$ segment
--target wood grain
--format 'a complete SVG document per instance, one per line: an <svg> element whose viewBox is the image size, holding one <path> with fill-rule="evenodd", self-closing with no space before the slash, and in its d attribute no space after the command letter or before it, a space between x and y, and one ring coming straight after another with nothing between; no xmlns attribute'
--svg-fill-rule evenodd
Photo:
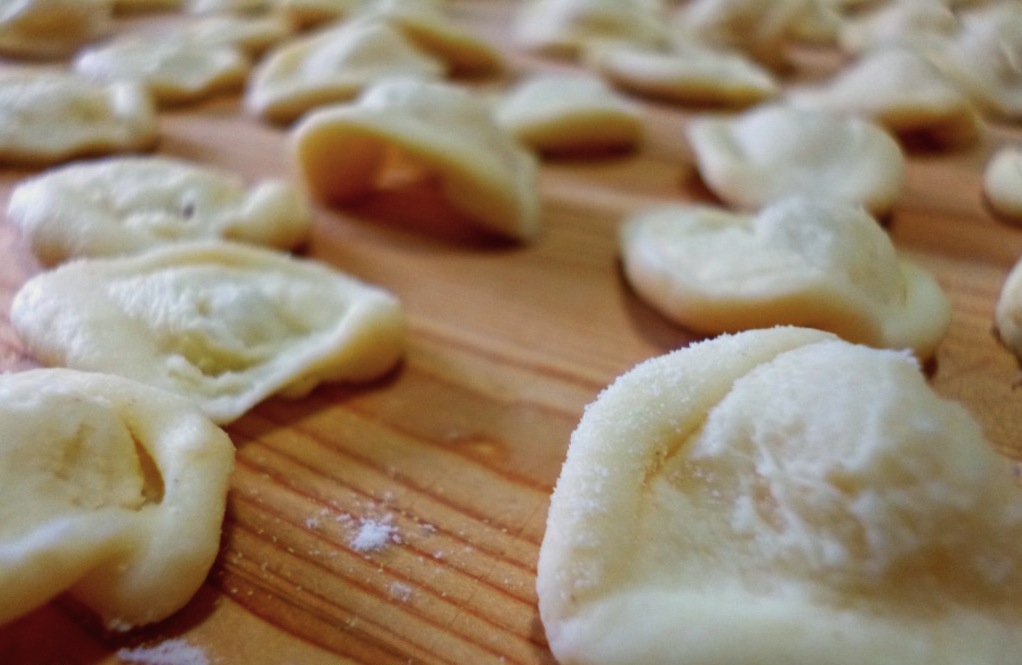
<svg viewBox="0 0 1022 665"><path fill-rule="evenodd" d="M638 153L601 160L546 162L540 180L545 231L529 246L509 245L471 232L428 188L414 188L343 210L319 209L312 239L303 253L390 289L402 299L411 320L406 361L386 378L365 387L322 387L302 401L268 400L228 429L238 451L220 557L203 589L189 606L165 623L127 635L104 635L86 612L64 597L0 630L0 664L116 664L118 648L182 637L220 663L553 664L538 617L533 577L549 499L571 433L584 407L613 378L641 360L687 344L694 336L664 320L634 296L619 273L616 231L623 217L652 204L714 200L696 178L682 132L690 111L647 102L645 143ZM953 300L954 318L931 371L932 385L942 394L962 401L985 427L993 444L1010 454L1022 454L1016 362L991 336L992 308L1005 275L1022 251L1022 231L994 218L981 200L981 168L997 146L1022 140L1019 128L993 124L983 143L966 151L910 155L907 187L886 227L898 246L935 273ZM230 168L249 178L292 177L286 132L243 116L237 96L225 96L204 104L163 113L160 152ZM511 64L505 79L477 83L492 88L528 71L574 67L514 51L506 31L516 3L509 0L455 0L454 17L503 46ZM32 367L10 327L5 312L20 283L40 269L4 219L0 229L0 371ZM350 545L363 519L391 525L393 541L379 551L358 552ZM798 76L815 76L831 59L808 51ZM0 171L0 190L5 198L26 171ZM141 21L131 18L121 28L134 30Z"/></svg>

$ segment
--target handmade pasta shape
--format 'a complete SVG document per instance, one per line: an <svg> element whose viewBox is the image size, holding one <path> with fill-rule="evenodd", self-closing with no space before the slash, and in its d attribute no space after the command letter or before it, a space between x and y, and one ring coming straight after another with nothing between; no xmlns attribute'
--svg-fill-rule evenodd
<svg viewBox="0 0 1022 665"><path fill-rule="evenodd" d="M159 135L154 102L147 91L136 84L125 82L102 84L89 81L79 76L56 71L13 70L0 74L0 162L11 164L40 165L55 163L82 156L148 150L156 144Z"/></svg>
<svg viewBox="0 0 1022 665"><path fill-rule="evenodd" d="M238 49L250 57L258 57L267 50L292 36L296 27L280 13L252 16L229 14L216 14L197 18L180 26L176 31L168 29L171 33L169 39L194 42L207 45L213 48L232 47Z"/></svg>
<svg viewBox="0 0 1022 665"><path fill-rule="evenodd" d="M297 259L273 251L224 242L211 242L171 246L128 257L113 259L88 259L70 263L30 279L16 295L11 311L11 322L31 354L44 364L117 374L190 397L217 423L229 423L272 394L300 398L322 381L360 382L375 379L392 368L403 354L405 325L401 306L391 294L318 263Z"/></svg>
<svg viewBox="0 0 1022 665"><path fill-rule="evenodd" d="M868 53L859 61L843 70L830 82L814 87L808 86L792 90L787 99L796 106L857 115L871 119L903 137L917 137L941 147L956 148L974 144L982 134L983 123L972 101L922 55L911 49L900 47L891 47Z"/></svg>
<svg viewBox="0 0 1022 665"><path fill-rule="evenodd" d="M995 306L994 319L994 331L1001 344L1017 358L1022 365L1022 260L1019 260L1008 274L1003 284Z"/></svg>
<svg viewBox="0 0 1022 665"><path fill-rule="evenodd" d="M395 153L437 180L447 200L466 220L494 234L517 240L531 240L540 230L540 218L536 159L499 126L489 106L469 91L449 84L392 78L367 89L354 104L319 109L304 117L293 130L292 145L294 160L308 189L321 201L342 206L377 192Z"/></svg>
<svg viewBox="0 0 1022 665"><path fill-rule="evenodd" d="M446 69L453 75L486 75L499 71L503 66L503 57L500 50L482 38L452 22L435 2L413 2L409 0L376 0L357 14L363 18L386 21L400 31L416 47L445 64Z"/></svg>
<svg viewBox="0 0 1022 665"><path fill-rule="evenodd" d="M905 161L900 146L886 131L863 119L780 105L769 105L755 108L741 115L732 117L708 116L692 120L687 127L687 136L701 177L711 190L730 206L753 210L791 195L820 195L862 204L871 213L880 217L888 213L901 193L905 177Z"/></svg>
<svg viewBox="0 0 1022 665"><path fill-rule="evenodd" d="M559 662L583 665L690 663L785 663L791 665L887 663L927 665L933 662L1008 665L1020 646L1017 598L1022 588L1022 504L1009 461L998 454L963 406L937 396L908 354L853 345L816 330L776 327L711 339L644 362L617 379L587 408L573 435L551 502L538 561L539 610L550 647Z"/></svg>
<svg viewBox="0 0 1022 665"><path fill-rule="evenodd" d="M960 30L940 44L928 50L927 54L937 67L960 87L980 108L997 117L1022 120L1022 5L1005 2L974 9L962 13Z"/></svg>
<svg viewBox="0 0 1022 665"><path fill-rule="evenodd" d="M898 255L886 233L860 207L840 201L812 198L792 198L775 203L752 216L701 206L666 206L637 214L621 230L622 259L627 280L643 300L670 319L697 332L712 334L781 325L814 327L834 333L851 342L896 349L912 349L921 360L931 357L950 324L950 303L935 279L916 265Z"/></svg>
<svg viewBox="0 0 1022 665"><path fill-rule="evenodd" d="M618 95L599 79L588 76L556 75L535 75L524 79L501 99L496 110L497 123L526 146L543 153L556 154L630 150L637 146L642 137L642 117L636 106Z"/></svg>
<svg viewBox="0 0 1022 665"><path fill-rule="evenodd" d="M1022 146L1007 146L998 150L988 163L984 173L983 187L987 202L1000 215L1011 222L1022 223Z"/></svg>
<svg viewBox="0 0 1022 665"><path fill-rule="evenodd" d="M59 369L39 369L0 375L0 490L6 510L0 522L0 624L16 619L66 591L99 615L108 630L124 630L162 620L185 605L202 584L219 550L220 532L235 452L230 440L191 400L116 376Z"/></svg>
<svg viewBox="0 0 1022 665"><path fill-rule="evenodd" d="M586 56L587 64L616 87L634 94L680 104L706 104L728 106L745 106L757 103L777 95L780 89L772 74L742 55L690 44L671 51L657 50L623 44L612 44L590 49Z"/></svg>
<svg viewBox="0 0 1022 665"><path fill-rule="evenodd" d="M444 65L415 48L402 34L385 22L370 20L355 20L302 39L293 40L271 52L257 68L250 79L245 98L246 110L272 122L288 123L315 107L350 100L358 95L362 89L382 79L396 75L436 80L446 73Z"/></svg>
<svg viewBox="0 0 1022 665"><path fill-rule="evenodd" d="M249 71L249 61L241 51L230 45L217 46L197 40L127 36L100 45L83 49L74 60L74 70L94 80L110 82L122 80L136 82L146 87L159 104L179 104L197 101L218 93L242 89Z"/></svg>
<svg viewBox="0 0 1022 665"><path fill-rule="evenodd" d="M305 241L312 224L311 208L296 188L280 181L265 181L249 189L239 176L210 167L201 166L173 158L152 156L109 158L66 165L20 182L12 193L7 217L21 229L34 253L44 265L53 265L74 258L124 255L142 252L168 244L207 239L230 239L289 250Z"/></svg>
<svg viewBox="0 0 1022 665"><path fill-rule="evenodd" d="M0 53L17 57L46 58L60 58L69 55L82 46L107 34L112 28L112 0L16 0L4 2L0 8Z"/></svg>
<svg viewBox="0 0 1022 665"><path fill-rule="evenodd" d="M786 46L802 20L813 8L814 0L694 0L683 7L678 16L677 27L688 39L696 39L714 47L743 52L753 59L771 68L781 68L787 64Z"/></svg>
<svg viewBox="0 0 1022 665"><path fill-rule="evenodd" d="M848 53L861 54L873 49L900 46L932 47L958 31L960 26L959 20L948 4L942 0L900 0L874 9L863 16L845 21L841 28L838 41L841 49Z"/></svg>
<svg viewBox="0 0 1022 665"><path fill-rule="evenodd" d="M524 49L555 56L573 58L592 45L610 42L620 42L656 47L666 46L670 32L665 25L665 15L658 3L645 0L527 0L519 5L514 31L514 41Z"/></svg>

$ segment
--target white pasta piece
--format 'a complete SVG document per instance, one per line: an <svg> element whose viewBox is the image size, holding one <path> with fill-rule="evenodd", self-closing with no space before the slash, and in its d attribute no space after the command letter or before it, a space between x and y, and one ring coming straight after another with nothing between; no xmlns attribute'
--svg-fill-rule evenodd
<svg viewBox="0 0 1022 665"><path fill-rule="evenodd" d="M736 117L707 116L692 120L686 131L701 176L710 189L729 205L751 211L790 195L818 195L838 198L861 204L874 215L881 216L889 212L901 192L905 177L905 162L900 146L887 132L866 120L780 105L769 105L756 108Z"/></svg>
<svg viewBox="0 0 1022 665"><path fill-rule="evenodd" d="M197 101L221 92L242 89L249 71L249 61L238 49L230 45L216 46L207 42L167 38L149 38L142 36L127 36L93 47L84 48L75 58L74 69L85 76L102 82L129 81L145 86L159 104L177 104Z"/></svg>
<svg viewBox="0 0 1022 665"><path fill-rule="evenodd" d="M21 57L48 58L58 58L67 56L83 45L103 36L112 29L112 0L7 0L0 4L0 53Z"/></svg>
<svg viewBox="0 0 1022 665"><path fill-rule="evenodd" d="M0 73L0 163L19 164L50 164L86 155L149 150L158 141L158 127L154 102L147 91L136 84L119 82L104 85L86 80L82 77L51 70L22 70Z"/></svg>
<svg viewBox="0 0 1022 665"><path fill-rule="evenodd" d="M452 75L481 75L494 73L503 67L503 57L498 49L486 40L459 26L447 18L439 5L433 2L405 0L376 0L357 14L364 18L386 21L402 32L406 38L422 51L445 63L446 67Z"/></svg>
<svg viewBox="0 0 1022 665"><path fill-rule="evenodd" d="M529 76L507 93L497 106L496 117L498 124L524 144L537 151L555 154L628 150L636 146L642 137L642 116L635 105L617 95L599 79L586 76L558 75L550 74Z"/></svg>
<svg viewBox="0 0 1022 665"><path fill-rule="evenodd" d="M219 550L221 525L235 452L230 440L191 400L119 377L61 369L40 369L0 375L0 490L5 508L0 523L0 625L17 618L66 591L97 613L108 630L124 630L162 620L186 604L201 586Z"/></svg>
<svg viewBox="0 0 1022 665"><path fill-rule="evenodd" d="M272 14L253 16L230 14L217 14L197 18L181 26L175 31L168 29L171 33L168 39L185 40L207 45L214 48L225 47L233 47L239 49L250 56L257 56L293 35L295 27L290 21L280 14Z"/></svg>
<svg viewBox="0 0 1022 665"><path fill-rule="evenodd" d="M912 349L922 360L930 357L950 326L950 302L934 278L913 263L899 256L884 230L857 206L827 199L794 198L780 201L751 216L700 206L667 206L640 213L622 227L621 240L625 276L641 298L672 320L694 331L712 334L781 325L814 327L832 332L852 342L893 349Z"/></svg>
<svg viewBox="0 0 1022 665"><path fill-rule="evenodd" d="M614 44L591 48L587 53L586 61L589 66L618 88L636 94L679 104L712 104L728 106L744 106L757 103L779 94L780 88L772 74L739 53L722 51L690 44L672 51L662 51L623 44Z"/></svg>
<svg viewBox="0 0 1022 665"><path fill-rule="evenodd" d="M852 345L821 332L796 328L774 328L715 338L645 362L618 378L587 407L573 435L551 502L538 562L538 607L552 652L559 662L579 665L764 663L794 665L892 663L903 665L1011 665L1022 644L1017 599L1022 587L1022 501L1009 461L995 451L978 424L960 404L941 398L928 385L916 362L904 353Z"/></svg>
<svg viewBox="0 0 1022 665"><path fill-rule="evenodd" d="M1015 2L1003 2L961 13L961 30L938 45L929 49L927 53L933 63L952 80L984 110L993 115L1011 119L1022 119L1022 4Z"/></svg>
<svg viewBox="0 0 1022 665"><path fill-rule="evenodd" d="M392 295L318 263L300 260L269 250L224 242L174 245L119 259L81 259L30 279L16 295L11 311L12 324L31 354L47 365L117 374L190 397L217 423L229 423L272 394L301 397L323 381L359 382L374 379L391 369L404 353L404 318L400 305Z"/></svg>
<svg viewBox="0 0 1022 665"><path fill-rule="evenodd" d="M988 163L984 174L983 189L987 201L995 211L1006 219L1018 223L1022 223L1022 146L1007 146L998 150Z"/></svg>
<svg viewBox="0 0 1022 665"><path fill-rule="evenodd" d="M404 76L431 79L441 78L447 72L442 64L414 47L401 33L386 23L372 20L355 20L302 39L293 40L270 52L250 78L245 97L245 107L250 113L277 123L288 123L315 107L353 99L364 88L378 80L392 76Z"/></svg>
<svg viewBox="0 0 1022 665"><path fill-rule="evenodd" d="M540 218L536 159L499 126L489 106L469 91L449 84L403 79L382 81L364 92L355 104L323 108L306 115L292 131L292 151L305 183L315 197L329 204L344 205L376 192L395 152L437 180L445 197L466 220L497 235L517 240L529 240L539 234Z"/></svg>
<svg viewBox="0 0 1022 665"><path fill-rule="evenodd" d="M924 47L939 42L958 31L960 22L945 0L899 0L880 7L863 16L846 21L840 31L839 46L848 53L860 54L872 49L903 45Z"/></svg>
<svg viewBox="0 0 1022 665"><path fill-rule="evenodd" d="M664 8L659 0L526 0L519 5L514 31L515 42L525 49L560 57L576 57L586 48L595 44L609 42L622 42L659 48L667 44L670 30L666 27Z"/></svg>
<svg viewBox="0 0 1022 665"><path fill-rule="evenodd" d="M983 124L976 107L962 92L922 55L908 48L892 47L869 52L859 61L841 71L833 80L819 86L798 88L789 92L788 99L795 106L852 114L870 118L899 135L911 139L921 139L939 147L958 148L974 144L982 134Z"/></svg>
<svg viewBox="0 0 1022 665"><path fill-rule="evenodd" d="M294 187L281 181L265 181L249 190L241 178L231 173L170 158L153 156L112 158L64 166L23 181L14 189L8 209L8 219L14 222L26 236L35 255L45 265L53 265L72 258L123 255L146 251L166 244L205 239L229 239L288 249L305 242L312 224L312 210Z"/></svg>
<svg viewBox="0 0 1022 665"><path fill-rule="evenodd" d="M678 16L678 27L687 36L716 47L741 51L760 63L772 68L780 68L787 63L786 47L800 22L813 8L815 0L691 0Z"/></svg>
<svg viewBox="0 0 1022 665"><path fill-rule="evenodd" d="M1001 344L1017 358L1022 365L1022 260L1018 260L1003 283L995 308L994 317L994 331Z"/></svg>

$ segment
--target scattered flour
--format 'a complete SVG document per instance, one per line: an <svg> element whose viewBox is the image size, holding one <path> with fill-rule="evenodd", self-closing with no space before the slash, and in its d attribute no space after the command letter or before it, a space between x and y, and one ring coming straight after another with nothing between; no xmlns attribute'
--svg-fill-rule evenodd
<svg viewBox="0 0 1022 665"><path fill-rule="evenodd" d="M122 648L115 654L121 662L143 665L210 665L210 660L202 649L192 645L182 639L170 639L149 647Z"/></svg>
<svg viewBox="0 0 1022 665"><path fill-rule="evenodd" d="M411 597L413 589L409 585L399 582L393 582L389 588L389 594L391 598L403 602L407 602Z"/></svg>
<svg viewBox="0 0 1022 665"><path fill-rule="evenodd" d="M388 518L381 521L363 519L358 532L350 542L350 546L357 552L366 552L375 551L383 548L390 542L402 542L395 526L390 524Z"/></svg>

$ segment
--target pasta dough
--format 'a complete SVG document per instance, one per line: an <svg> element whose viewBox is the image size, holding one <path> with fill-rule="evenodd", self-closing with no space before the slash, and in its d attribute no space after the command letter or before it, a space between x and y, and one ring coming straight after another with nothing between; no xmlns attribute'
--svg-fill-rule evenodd
<svg viewBox="0 0 1022 665"><path fill-rule="evenodd" d="M940 398L928 387L916 363L907 354L852 345L819 331L778 327L717 338L647 361L619 378L588 406L572 438L552 499L538 564L539 609L551 648L559 662L580 665L724 664L859 665L863 663L1011 665L1020 648L1018 594L1022 586L1022 502L1008 461L998 455L962 406Z"/></svg>
<svg viewBox="0 0 1022 665"><path fill-rule="evenodd" d="M388 155L396 152L437 178L448 201L470 222L498 235L517 240L528 240L539 234L540 222L536 159L499 127L490 108L469 91L448 84L402 79L385 80L365 91L355 104L335 106L314 111L302 119L293 130L292 143L295 160L309 189L317 199L340 206L375 192L388 165Z"/></svg>
<svg viewBox="0 0 1022 665"><path fill-rule="evenodd" d="M27 237L33 251L43 264L52 265L71 258L120 255L141 252L167 244L191 240L224 238L288 249L303 243L312 225L312 212L296 188L279 181L265 181L248 192L242 179L232 174L166 157L121 157L67 165L21 182L13 191L7 215Z"/></svg>
<svg viewBox="0 0 1022 665"><path fill-rule="evenodd" d="M7 0L0 4L0 53L21 57L56 58L67 56L83 45L104 35L111 30L112 0Z"/></svg>
<svg viewBox="0 0 1022 665"><path fill-rule="evenodd" d="M634 148L642 137L642 119L639 111L634 105L617 95L598 79L583 76L536 75L522 81L501 100L496 111L497 123L524 144L541 152L556 154L624 150Z"/></svg>
<svg viewBox="0 0 1022 665"><path fill-rule="evenodd" d="M793 105L861 116L875 121L901 136L921 138L940 147L959 148L977 143L983 127L979 114L971 100L922 55L908 48L892 47L868 53L859 61L839 73L833 81L818 87L807 87L791 91L788 98Z"/></svg>
<svg viewBox="0 0 1022 665"><path fill-rule="evenodd" d="M810 326L833 332L852 342L897 349L910 348L922 359L930 357L950 324L950 303L934 279L914 264L899 257L885 232L857 206L837 201L792 198L771 205L753 217L702 207L669 206L638 214L622 227L621 238L625 274L639 295L673 321L705 333L731 332L782 324Z"/></svg>
<svg viewBox="0 0 1022 665"><path fill-rule="evenodd" d="M104 85L88 81L80 77L55 71L14 70L0 74L0 163L37 165L50 164L87 155L138 151L152 148L158 140L158 127L154 103L148 93L136 84L120 82Z"/></svg>
<svg viewBox="0 0 1022 665"><path fill-rule="evenodd" d="M997 151L988 163L984 175L983 187L986 199L992 208L1007 220L1022 224L1022 146L1007 146Z"/></svg>
<svg viewBox="0 0 1022 665"><path fill-rule="evenodd" d="M898 143L885 131L865 120L779 105L760 106L736 117L707 117L690 121L687 134L700 175L713 192L729 205L754 210L790 195L820 195L860 203L874 215L881 216L889 212L901 192L905 177L905 161Z"/></svg>
<svg viewBox="0 0 1022 665"><path fill-rule="evenodd" d="M249 69L248 60L238 49L230 45L218 45L196 40L170 38L122 37L99 46L87 48L75 58L74 70L97 81L133 81L145 86L160 104L177 104L197 101L213 94L243 88Z"/></svg>
<svg viewBox="0 0 1022 665"><path fill-rule="evenodd" d="M591 45L613 42L659 47L667 44L669 31L665 24L665 16L658 2L647 0L527 0L519 6L514 32L515 42L525 49L560 57L576 57Z"/></svg>
<svg viewBox="0 0 1022 665"><path fill-rule="evenodd" d="M1009 273L1003 284L995 307L994 318L994 328L997 338L1006 349L1015 355L1022 364L1022 260L1019 260Z"/></svg>
<svg viewBox="0 0 1022 665"><path fill-rule="evenodd" d="M190 397L217 423L230 423L263 399L275 393L298 398L323 381L368 381L391 369L403 355L405 323L401 307L393 295L317 263L299 260L268 250L222 242L170 246L127 258L81 260L31 278L17 294L11 307L11 322L30 353L45 364L118 374Z"/></svg>
<svg viewBox="0 0 1022 665"><path fill-rule="evenodd" d="M691 44L668 52L628 45L615 44L590 49L585 58L589 66L619 88L637 94L680 104L712 104L738 106L754 104L778 94L780 89L772 75L740 54L711 49Z"/></svg>
<svg viewBox="0 0 1022 665"><path fill-rule="evenodd" d="M253 74L246 93L245 106L249 112L274 122L282 123L291 122L304 113L318 106L350 100L376 81L392 76L403 76L430 79L441 78L445 73L445 66L418 50L394 28L383 22L367 20L358 20L287 43L270 53Z"/></svg>
<svg viewBox="0 0 1022 665"><path fill-rule="evenodd" d="M5 508L0 519L0 624L13 620L66 590L97 613L109 630L123 630L161 620L185 605L203 582L219 550L221 526L235 451L229 439L190 400L119 377L60 369L42 369L0 375L0 490Z"/></svg>

